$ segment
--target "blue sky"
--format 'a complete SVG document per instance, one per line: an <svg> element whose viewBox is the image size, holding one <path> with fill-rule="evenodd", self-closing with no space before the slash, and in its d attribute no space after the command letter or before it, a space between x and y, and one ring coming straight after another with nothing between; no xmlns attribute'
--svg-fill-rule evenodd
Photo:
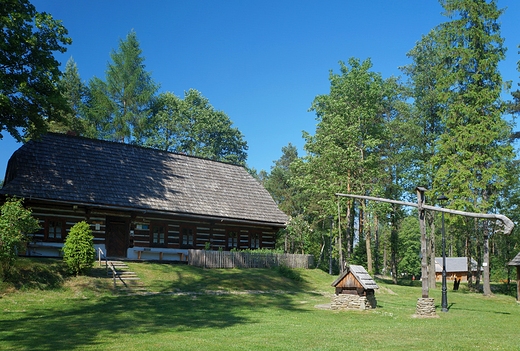
<svg viewBox="0 0 520 351"><path fill-rule="evenodd" d="M248 166L269 171L274 161L281 157L281 148L290 142L298 147L300 156L304 156L302 130L314 134L316 122L314 113L307 112L315 96L329 92L329 70L338 71L338 61L347 61L350 57L371 58L374 70L386 77L401 75L398 67L409 63L406 54L422 36L435 26L448 19L441 15L442 8L436 0L371 0L313 1L194 0L190 1L164 0L141 1L133 0L32 0L38 11L51 13L54 18L62 20L73 41L66 53L56 55L63 67L71 55L76 62L82 79L86 82L95 76L104 79L110 53L131 30L135 31L140 42L147 70L151 72L154 80L161 85L160 92L169 91L181 97L190 87L199 90L217 110L223 110L243 134L248 144ZM520 33L517 22L520 17L520 2L516 0L498 0L499 7L508 9L500 20L502 24L502 36L506 39L507 59L501 65L502 78L513 81L514 90L519 80L515 65L520 58L517 47L520 42ZM9 157L20 145L4 132L4 139L0 140L0 178L3 178Z"/></svg>

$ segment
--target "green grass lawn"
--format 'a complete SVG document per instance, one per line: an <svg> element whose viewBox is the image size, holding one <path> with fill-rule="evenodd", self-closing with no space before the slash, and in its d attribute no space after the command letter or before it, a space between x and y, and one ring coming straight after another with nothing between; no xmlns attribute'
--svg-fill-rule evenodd
<svg viewBox="0 0 520 351"><path fill-rule="evenodd" d="M103 269L96 269L91 277L66 277L58 260L22 260L21 272L25 279L17 284L0 284L0 350L323 350L520 350L520 308L514 297L500 294L488 298L462 289L458 292L448 291L449 313L443 313L437 308L439 318L427 319L413 318L417 299L421 294L420 284L393 285L385 281L378 281L380 288L376 293L378 307L371 311L335 312L314 307L329 303L333 289L330 285L335 278L316 270L300 270L292 271L264 269L236 270L208 270L182 265L143 263L129 263L130 268L140 275L149 293L145 295L129 295L113 290L110 279L105 278ZM434 289L431 294L440 305L440 289Z"/></svg>

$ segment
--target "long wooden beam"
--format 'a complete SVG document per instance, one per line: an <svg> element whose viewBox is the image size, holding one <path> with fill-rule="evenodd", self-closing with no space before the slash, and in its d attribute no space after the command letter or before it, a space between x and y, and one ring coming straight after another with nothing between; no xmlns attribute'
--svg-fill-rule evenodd
<svg viewBox="0 0 520 351"><path fill-rule="evenodd" d="M441 212L470 217L477 218L495 219L501 221L503 225L502 232L507 235L511 234L511 233L514 228L515 224L509 218L504 215L498 214L490 214L469 212L437 207L423 204L422 208L434 211ZM339 193L334 194L340 197L348 197L353 198L370 200L389 203L418 208L420 206L416 203L414 203L388 199L369 196L358 195Z"/></svg>

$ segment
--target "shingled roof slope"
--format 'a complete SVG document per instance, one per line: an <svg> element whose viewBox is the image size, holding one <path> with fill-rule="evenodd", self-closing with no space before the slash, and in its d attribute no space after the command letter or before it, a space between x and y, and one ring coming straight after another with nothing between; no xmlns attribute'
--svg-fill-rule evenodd
<svg viewBox="0 0 520 351"><path fill-rule="evenodd" d="M0 194L13 195L24 197L130 208L157 210L169 212L265 222L270 224L283 225L287 222L287 217L277 206L270 195L261 184L250 175L243 167L210 160L124 144L70 136L61 134L48 134L38 141L29 141L13 154L8 164L5 182Z"/></svg>
<svg viewBox="0 0 520 351"><path fill-rule="evenodd" d="M467 261L467 257L446 257L446 272L450 273L453 272L467 272L468 270ZM437 273L442 272L443 261L443 257L435 257L435 272ZM472 271L477 271L477 263L472 257L471 262L471 267Z"/></svg>
<svg viewBox="0 0 520 351"><path fill-rule="evenodd" d="M360 282L364 289L378 289L378 285L369 274L363 266L359 265L349 265L344 271L331 285L332 286L336 287L343 279L346 276L350 273L352 273L356 279Z"/></svg>
<svg viewBox="0 0 520 351"><path fill-rule="evenodd" d="M520 253L519 253L507 264L510 266L520 266Z"/></svg>

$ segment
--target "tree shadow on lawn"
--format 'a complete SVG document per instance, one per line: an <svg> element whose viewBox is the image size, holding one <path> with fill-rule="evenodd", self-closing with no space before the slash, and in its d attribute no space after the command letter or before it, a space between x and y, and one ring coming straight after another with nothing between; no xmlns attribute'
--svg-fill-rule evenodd
<svg viewBox="0 0 520 351"><path fill-rule="evenodd" d="M59 350L81 349L89 347L103 347L103 340L123 339L131 345L131 340L138 341L166 333L180 332L204 328L226 328L239 324L259 322L251 315L257 312L274 307L297 312L306 312L289 295L283 294L213 295L196 295L157 294L142 296L121 296L105 297L98 300L90 299L65 299L60 307L50 307L43 304L40 309L36 304L28 310L11 312L21 316L7 317L5 310L0 325L0 338L5 346L18 349Z"/></svg>
<svg viewBox="0 0 520 351"><path fill-rule="evenodd" d="M170 270L167 276L162 277L158 280L151 282L151 289L157 291L165 293L182 291L187 292L195 292L211 290L240 291L259 291L268 292L277 291L306 292L311 289L309 285L297 270L281 269L203 269L196 267L187 266L177 270Z"/></svg>

